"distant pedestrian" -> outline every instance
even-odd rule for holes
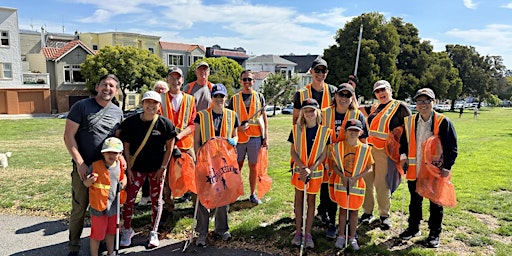
[[[460,107],[459,112],[459,117],[460,119],[463,113],[464,107]]]
[[[477,119],[478,117],[478,109],[476,105],[473,109],[474,117],[474,119]]]

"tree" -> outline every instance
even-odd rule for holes
[[[97,82],[101,76],[111,73],[116,75],[120,81],[120,90],[123,96],[123,100],[122,109],[125,110],[126,90],[132,90],[139,91],[141,87],[145,85],[149,87],[158,80],[162,80],[166,76],[167,68],[159,58],[154,54],[147,50],[129,46],[108,46],[98,51],[97,55],[89,55],[84,63],[81,64],[81,73],[87,80],[86,87],[93,92]]]
[[[195,67],[199,62],[204,61],[209,64],[210,70],[210,75],[208,80],[213,84],[220,83],[226,86],[228,91],[228,95],[231,96],[235,93],[235,89],[240,88],[240,75],[243,70],[243,67],[235,61],[226,57],[216,58],[210,57],[212,58],[204,58],[197,61],[191,67],[188,72],[187,77],[187,83],[195,81],[197,77],[195,73]]]
[[[267,105],[271,103],[274,107],[274,116],[275,114],[275,106],[278,104],[282,105],[286,104],[290,102],[298,82],[300,77],[295,76],[291,78],[287,79],[284,75],[277,73],[279,74],[270,74],[266,80],[264,80],[262,87],[262,93],[267,101]]]

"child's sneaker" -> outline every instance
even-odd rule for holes
[[[127,247],[131,245],[131,240],[135,235],[135,233],[133,229],[131,228],[127,229],[123,229],[122,231],[122,234],[120,242],[120,246],[123,247]]]
[[[335,239],[338,232],[338,229],[336,225],[331,224],[326,232],[326,237],[330,238]]]
[[[291,242],[293,244],[291,245],[300,246],[302,241],[302,236],[301,232],[295,232],[295,234]]]
[[[151,248],[158,247],[159,245],[158,233],[155,231],[151,231],[149,237],[149,242],[148,247]]]
[[[354,238],[350,238],[349,241],[349,243],[352,247],[354,251],[356,251],[360,249],[359,245],[358,244],[356,239]]]
[[[306,234],[305,239],[305,247],[308,248],[314,248],[314,242],[311,234]]]
[[[251,194],[249,200],[250,198],[250,202],[254,204],[262,204],[262,202],[255,194]]]
[[[339,236],[338,237],[336,241],[335,246],[335,247],[339,249],[343,249],[345,246],[345,237]]]

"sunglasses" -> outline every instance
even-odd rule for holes
[[[426,104],[430,104],[432,101],[432,99],[428,99],[424,100],[417,100],[416,103],[418,105]]]
[[[340,97],[350,98],[353,96],[349,93],[338,92],[337,95]]]
[[[386,88],[380,88],[375,90],[374,89],[374,93],[378,93],[382,92],[386,90]]]
[[[253,78],[242,78],[242,81],[245,82],[252,82],[253,80]]]
[[[212,98],[222,98],[226,97],[222,94],[217,94],[212,96],[214,97]]]
[[[315,68],[314,71],[316,73],[323,73],[323,74],[327,73],[327,69],[323,69]]]

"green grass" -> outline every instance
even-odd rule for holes
[[[512,109],[481,109],[479,118],[475,120],[472,115],[464,115],[459,119],[457,113],[445,113],[454,123],[458,134],[459,156],[453,168],[452,180],[456,188],[458,203],[457,208],[446,208],[440,249],[428,249],[419,244],[419,239],[400,244],[395,238],[401,231],[401,223],[406,224],[409,193],[405,192],[405,217],[401,213],[402,186],[393,194],[391,207],[393,228],[387,232],[366,227],[358,228],[361,255],[512,255],[512,178],[508,175],[512,157],[512,128],[509,118],[512,114]],[[9,168],[0,171],[0,212],[7,213],[48,215],[59,217],[66,217],[70,210],[70,159],[62,139],[65,120],[57,119],[27,119],[23,120],[0,120],[0,152],[12,151],[13,155],[9,160]],[[290,246],[294,225],[293,202],[293,188],[289,183],[289,144],[287,140],[291,126],[291,115],[282,115],[269,118],[270,141],[269,158],[269,173],[274,181],[271,191],[264,197],[262,205],[254,206],[248,202],[247,166],[242,170],[246,194],[230,206],[230,229],[236,239],[228,244],[216,241],[214,245],[249,248],[282,255],[297,255],[299,250]],[[192,224],[193,206],[190,202],[176,205],[175,216],[164,228],[167,237],[184,238]],[[334,255],[339,253],[334,247],[334,241],[324,238],[325,229],[315,223],[313,232],[316,248],[310,251],[309,255]],[[149,207],[141,207],[135,213],[134,226],[147,231],[149,224]],[[424,202],[424,219],[428,220],[428,203]],[[426,220],[421,227],[424,235],[429,234]]]

